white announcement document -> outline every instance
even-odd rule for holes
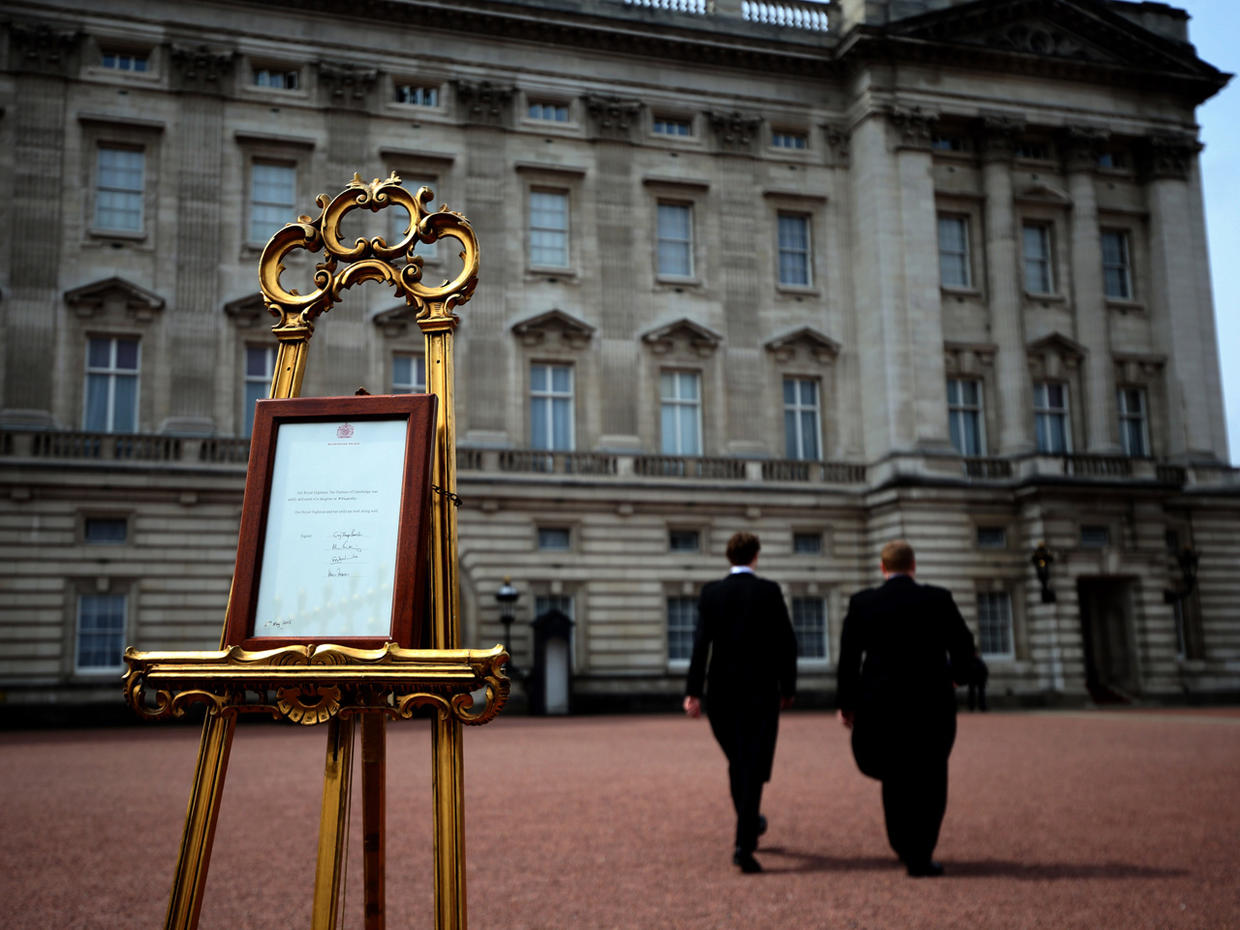
[[[388,636],[390,629],[407,422],[403,419],[285,423],[278,427],[254,624],[254,636],[309,637]]]

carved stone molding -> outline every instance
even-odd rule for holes
[[[590,123],[591,135],[597,138],[619,141],[632,141],[634,134],[640,126],[640,122],[644,105],[639,100],[610,96],[586,95],[582,98]]]
[[[376,314],[371,320],[385,338],[396,339],[404,336],[408,331],[410,326],[416,325],[417,310],[403,304]]]
[[[833,167],[847,169],[850,163],[850,134],[844,126],[832,123],[824,123],[820,124],[825,144],[828,164]]]
[[[841,347],[839,343],[828,336],[810,327],[801,327],[776,337],[765,343],[764,348],[772,354],[777,362],[785,363],[794,360],[800,351],[805,351],[816,363],[827,364],[834,362],[838,356]]]
[[[234,52],[214,50],[204,45],[195,47],[173,45],[169,51],[171,83],[174,90],[207,94],[223,94],[227,91],[226,83],[232,76],[235,65],[236,56]]]
[[[119,277],[115,276],[69,290],[64,293],[65,302],[79,319],[92,319],[103,315],[112,307],[123,307],[130,319],[140,323],[150,322],[165,306],[165,300],[157,294]]]
[[[946,374],[969,375],[978,375],[993,367],[997,347],[993,344],[945,342],[944,346]]]
[[[1145,384],[1159,377],[1165,365],[1166,357],[1162,355],[1142,353],[1115,353],[1113,357],[1116,379],[1121,384]]]
[[[1025,129],[1025,121],[1019,118],[1005,115],[989,115],[982,118],[980,138],[982,161],[987,162],[1012,162],[1019,138]]]
[[[557,339],[560,345],[574,350],[583,348],[591,339],[596,328],[559,309],[553,309],[518,322],[511,327],[512,331],[526,347],[553,344]]]
[[[49,24],[41,22],[15,22],[8,25],[11,47],[10,65],[15,70],[58,76],[68,76],[74,71],[75,57],[86,35],[79,31],[56,29]]]
[[[1029,343],[1027,347],[1027,358],[1032,379],[1037,380],[1047,378],[1052,379],[1065,376],[1077,370],[1087,354],[1087,350],[1080,344],[1058,332],[1052,332],[1046,336]]]
[[[1177,134],[1167,133],[1150,136],[1145,141],[1146,167],[1149,178],[1153,180],[1167,179],[1174,180],[1187,180],[1195,156],[1203,148],[1195,138],[1186,134]]]
[[[378,70],[373,68],[361,68],[348,63],[334,63],[321,61],[316,64],[325,104],[352,106],[365,99],[366,95],[374,88],[378,80]]]
[[[269,315],[261,292],[255,292],[251,294],[226,303],[223,308],[225,314],[238,328],[245,329],[252,328]]]
[[[714,132],[717,144],[721,151],[744,154],[756,154],[761,135],[762,118],[743,114],[738,111],[723,113],[709,111],[705,114]]]
[[[1097,168],[1099,157],[1110,137],[1110,133],[1103,129],[1093,127],[1069,126],[1062,135],[1062,147],[1065,154],[1065,166],[1067,171],[1092,171]]]
[[[649,346],[655,355],[667,355],[677,348],[678,344],[686,347],[691,353],[700,357],[707,357],[713,354],[722,341],[722,335],[685,317],[674,322],[648,331],[641,336],[642,341]]]
[[[886,116],[896,131],[895,146],[896,151],[903,150],[931,151],[934,128],[939,116],[917,106],[909,107],[897,105],[890,108]]]
[[[502,127],[511,123],[511,106],[515,91],[515,87],[498,85],[489,81],[473,82],[455,79],[452,83],[461,121],[471,124]]]

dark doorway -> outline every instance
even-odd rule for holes
[[[1131,610],[1133,581],[1128,578],[1078,578],[1078,591],[1087,687],[1093,699],[1099,703],[1127,702],[1138,692],[1138,679],[1131,632]]]

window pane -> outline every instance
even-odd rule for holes
[[[657,213],[657,258],[659,274],[681,276],[690,276],[692,272],[692,232],[690,207],[686,205],[659,203]]]
[[[681,414],[680,436],[681,442],[680,453],[686,455],[701,455],[701,444],[698,429],[697,407],[687,405],[680,408]]]
[[[695,629],[697,621],[697,601],[690,597],[668,597],[667,604],[668,656],[671,661],[687,661],[691,658]]]
[[[119,376],[114,377],[114,403],[112,431],[117,432],[136,432],[137,378],[132,376]]]
[[[827,659],[826,639],[825,608],[823,599],[815,597],[795,597],[792,603],[792,623],[797,645],[797,657],[805,659]]]
[[[127,535],[127,521],[124,517],[117,518],[89,517],[84,520],[84,540],[88,543],[122,543],[126,541]]]
[[[1009,657],[1013,654],[1012,643],[1012,627],[1010,598],[1006,592],[981,592],[978,596],[978,619],[980,652],[984,655]]]
[[[90,374],[87,378],[85,410],[84,415],[84,428],[89,431],[106,431],[108,427],[109,377],[105,375]]]
[[[78,604],[77,666],[81,669],[111,669],[121,666],[125,621],[125,595],[81,595]]]

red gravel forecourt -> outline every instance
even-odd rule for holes
[[[842,726],[826,711],[785,712],[774,770],[762,807],[771,824],[756,855],[767,871],[743,876],[730,862],[733,822],[723,758],[704,721],[669,715],[540,719],[508,715],[465,734],[469,920],[475,928],[1055,928],[1240,928],[1240,709],[1126,710],[962,714],[951,769],[949,808],[936,856],[948,870],[944,878],[909,879],[885,845],[878,785],[856,772]],[[1,925],[10,929],[161,927],[198,745],[197,727],[158,725],[97,729],[0,732]],[[200,927],[268,930],[309,926],[326,729],[243,723],[234,742]],[[429,725],[422,719],[388,725],[387,927],[432,926]],[[343,927],[362,926],[360,777],[355,777]]]

